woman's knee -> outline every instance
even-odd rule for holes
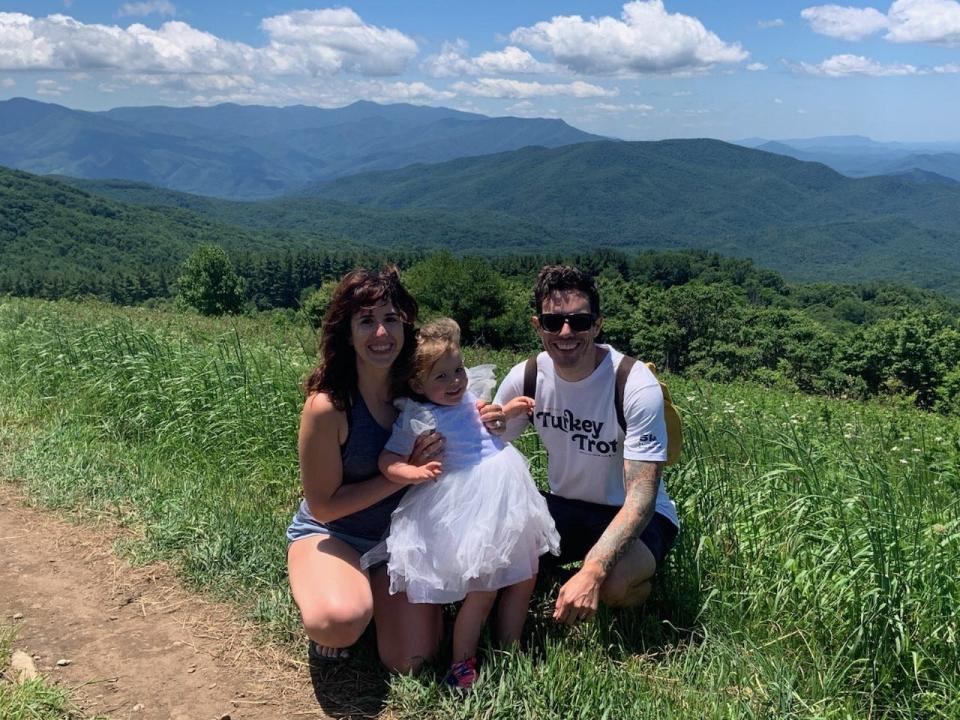
[[[317,602],[306,608],[301,608],[302,621],[307,635],[317,643],[337,647],[346,647],[355,643],[360,637],[371,620],[373,613],[371,607],[356,603],[331,602]]]

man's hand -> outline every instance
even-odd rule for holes
[[[553,617],[555,621],[568,625],[572,625],[578,622],[589,620],[596,614],[599,603],[602,580],[594,571],[585,567],[570,578],[561,588],[559,592]]]

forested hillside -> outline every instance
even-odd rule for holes
[[[842,281],[889,278],[958,293],[960,287],[960,186],[889,177],[850,179],[824,166],[711,140],[674,140],[657,142],[589,143],[555,149],[529,148],[514,152],[345,178],[313,188],[317,196],[374,207],[496,211],[539,224],[556,232],[572,235],[585,245],[625,248],[702,248],[747,257],[786,273],[793,279]]]

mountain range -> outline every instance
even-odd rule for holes
[[[960,295],[960,185],[923,182],[901,177],[848,178],[825,166],[712,140],[673,140],[654,142],[590,142],[550,149],[534,147],[498,154],[347,177],[310,187],[309,194],[249,203],[202,198],[126,182],[69,181],[75,185],[126,203],[181,208],[230,226],[257,229],[279,228],[304,233],[329,233],[379,247],[427,248],[446,247],[462,252],[496,254],[508,252],[551,253],[605,246],[627,250],[699,248],[752,259],[795,280],[837,282],[886,278]]]
[[[881,143],[862,136],[827,136],[821,137],[770,141],[760,138],[745,139],[737,143],[743,146],[783,155],[810,162],[820,162],[850,177],[863,177],[881,175],[907,176],[919,180],[933,182],[960,183],[960,143],[909,143],[895,142]]]
[[[93,179],[124,178],[191,193],[234,199],[252,199],[282,196],[314,182],[365,171],[397,168],[416,163],[432,163],[470,155],[482,155],[534,145],[550,147],[599,139],[555,119],[503,117],[496,118],[444,108],[358,102],[336,110],[301,106],[280,108],[226,104],[209,107],[129,107],[100,112],[86,112],[20,98],[0,102],[0,165],[40,174],[54,174]]]

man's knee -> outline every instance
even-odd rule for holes
[[[601,586],[600,597],[602,603],[615,607],[629,607],[642,604],[648,598],[652,588],[652,583],[651,579],[630,580],[617,578],[612,576]]]

